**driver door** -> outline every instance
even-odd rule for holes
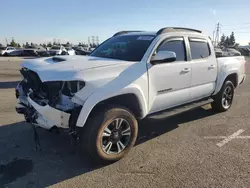
[[[191,63],[187,59],[186,45],[183,37],[175,37],[177,38],[172,38],[164,40],[159,46],[154,54],[158,53],[160,51],[170,51],[175,52],[176,56],[176,61],[168,63],[163,63],[154,65],[150,64],[148,69],[149,75],[149,98],[153,100],[151,100],[149,105],[151,106],[150,113],[158,112],[159,111],[176,106],[189,102],[191,98],[190,94],[191,76]]]

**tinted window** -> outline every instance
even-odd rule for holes
[[[128,61],[141,61],[141,60],[151,43],[155,37],[156,36],[146,35],[131,35],[123,36],[125,35],[121,36],[112,37],[102,44],[95,49],[90,55],[91,56],[107,58],[118,59]]]
[[[51,49],[60,50],[61,47],[59,46],[52,46]]]
[[[196,40],[192,41],[192,40],[190,41],[191,55],[192,59],[202,59],[207,57],[210,56],[210,51],[208,43],[205,41],[194,41]]]
[[[171,41],[167,42],[167,41],[160,45],[157,51],[157,52],[162,51],[171,51],[176,53],[176,61],[186,61],[186,55],[185,50],[184,41],[180,40],[175,40],[177,41]]]

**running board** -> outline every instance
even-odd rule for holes
[[[164,117],[164,118],[178,114],[188,111],[192,109],[196,108],[212,103],[214,100],[211,98],[203,100],[198,100],[200,101],[190,103],[175,107],[165,110],[151,114],[150,114],[146,117],[159,116]]]

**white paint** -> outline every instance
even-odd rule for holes
[[[207,139],[224,139],[228,137],[225,136],[210,136],[206,137],[203,138]]]
[[[238,136],[245,131],[242,129],[241,129],[231,135],[215,145],[219,146],[217,147],[221,147],[233,139]]]
[[[234,139],[250,139],[250,136],[239,136],[240,134],[244,132],[244,131],[245,130],[241,129],[231,135],[227,137],[225,136],[213,136],[203,137],[206,139],[225,139],[220,142],[216,144],[219,147],[221,147],[227,143]]]
[[[250,139],[250,136],[238,136],[235,138],[240,139]]]

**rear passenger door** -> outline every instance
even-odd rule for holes
[[[211,43],[207,39],[203,38],[199,38],[189,37],[189,41],[191,60],[192,73],[191,80],[191,85],[190,92],[192,100],[196,100],[209,96],[214,92],[216,79],[217,77],[217,61],[215,57],[215,56]]]

